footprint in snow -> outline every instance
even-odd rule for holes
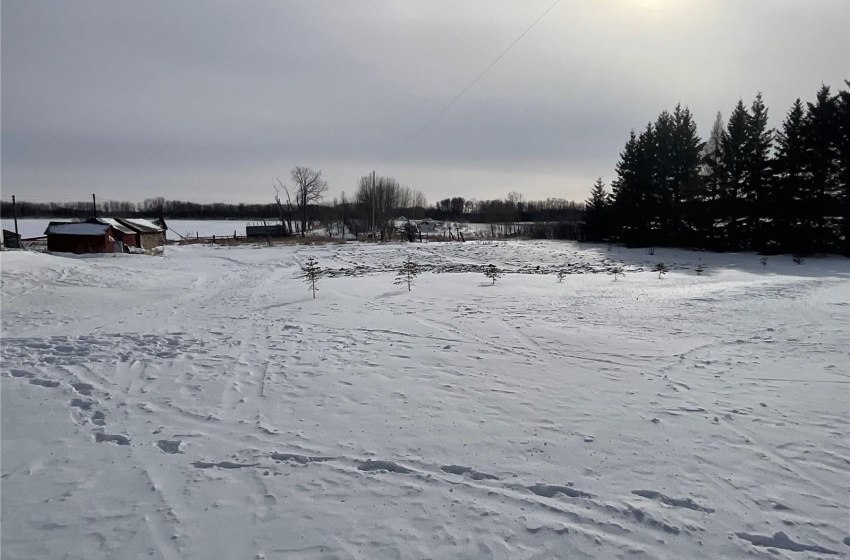
[[[127,437],[122,435],[118,435],[108,434],[97,432],[95,435],[95,442],[107,442],[114,443],[118,445],[129,445],[131,440]]]

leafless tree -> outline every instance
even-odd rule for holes
[[[294,183],[296,206],[299,212],[301,219],[301,233],[303,237],[306,233],[308,218],[308,205],[320,202],[328,188],[327,183],[321,177],[321,170],[315,171],[306,167],[297,166],[290,171],[290,177]]]
[[[276,179],[278,184],[273,186],[276,192],[275,199],[279,209],[281,222],[283,226],[287,231],[287,235],[291,235],[293,233],[292,226],[292,203],[289,191],[279,178]],[[280,189],[283,189],[286,194],[287,200],[287,210],[285,213],[280,197]]]
[[[392,229],[394,219],[398,216],[401,209],[408,209],[414,207],[424,207],[427,202],[423,194],[399,183],[396,179],[390,177],[374,176],[370,174],[361,178],[357,184],[357,189],[354,196],[354,201],[364,215],[364,219],[367,229],[374,231],[388,230]]]

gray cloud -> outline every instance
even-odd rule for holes
[[[432,1],[203,2],[23,1],[2,3],[2,196],[76,198],[94,192],[111,199],[138,199],[154,196],[211,201],[263,201],[269,199],[271,181],[297,163],[323,169],[333,192],[352,191],[357,178],[375,169],[422,191],[432,200],[459,193],[482,198],[502,196],[513,188],[532,198],[554,196],[583,200],[597,175],[611,180],[616,159],[631,128],[639,128],[678,101],[691,107],[704,134],[718,110],[728,113],[739,97],[748,102],[762,90],[776,127],[795,98],[811,99],[822,82],[838,88],[848,72],[848,6],[845,1],[733,0],[562,0],[545,18],[447,112],[404,149],[397,151],[551,4],[551,0],[467,2]]]

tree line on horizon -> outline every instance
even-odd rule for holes
[[[833,95],[826,84],[817,92],[814,102],[795,101],[778,131],[768,127],[768,111],[760,92],[749,107],[740,99],[725,123],[719,112],[706,141],[701,140],[689,109],[678,104],[672,112],[664,111],[640,132],[632,131],[616,166],[616,176],[608,193],[600,177],[586,203],[584,238],[589,241],[618,241],[630,246],[676,246],[723,251],[751,250],[766,253],[788,252],[798,254],[831,253],[850,255],[847,230],[850,223],[850,92],[842,90]]]
[[[674,246],[721,251],[749,250],[767,253],[789,252],[797,254],[834,253],[850,255],[847,232],[850,216],[850,92],[841,90],[835,95],[824,84],[813,102],[795,101],[778,131],[768,127],[768,111],[760,92],[749,107],[740,99],[725,123],[719,112],[706,141],[701,139],[689,108],[677,105],[672,112],[666,110],[639,132],[632,131],[619,159],[609,193],[600,177],[585,204],[558,198],[527,202],[516,190],[503,199],[479,200],[456,197],[443,199],[429,207],[424,195],[392,178],[368,174],[357,180],[353,195],[326,200],[327,184],[318,171],[298,166],[291,171],[292,187],[277,180],[275,202],[266,204],[197,203],[154,198],[138,203],[107,200],[97,203],[97,215],[181,219],[281,220],[289,234],[301,234],[318,224],[355,234],[391,230],[398,217],[502,224],[494,234],[615,242],[633,246]],[[17,203],[18,218],[87,218],[93,215],[92,202],[41,203],[22,200]],[[1,201],[0,214],[5,219],[13,216],[12,202]],[[522,222],[546,227],[518,227]],[[280,196],[281,188],[286,194],[286,202]]]

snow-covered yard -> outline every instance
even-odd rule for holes
[[[163,257],[131,255],[79,258],[20,252],[2,253],[2,558],[288,558],[846,558],[850,552],[850,357],[850,266],[847,259],[825,257],[794,265],[789,257],[771,257],[764,269],[756,255],[631,250],[553,242],[477,242],[220,248],[204,246],[169,247]],[[296,276],[309,255],[334,273],[320,280],[317,300]],[[395,270],[408,255],[425,268],[411,291],[393,284]],[[491,262],[508,272],[493,286],[480,271]],[[662,279],[650,269],[660,260],[671,269]],[[617,264],[627,270],[617,281],[604,272]],[[570,272],[560,284],[553,273],[563,267]]]

